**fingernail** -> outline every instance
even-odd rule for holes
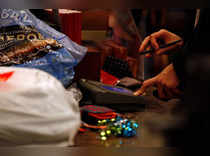
[[[138,94],[138,92],[134,92],[134,95],[137,96]]]
[[[133,93],[135,94],[134,95],[136,96],[140,95],[138,91]]]
[[[138,94],[136,93],[132,94],[135,96],[138,96]]]
[[[133,94],[136,96],[142,95],[142,92],[140,91],[138,91]]]

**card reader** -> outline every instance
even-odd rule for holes
[[[144,96],[134,96],[132,91],[128,89],[121,87],[116,86],[108,85],[95,81],[88,80],[84,79],[82,79],[78,82],[78,86],[81,90],[83,94],[83,99],[81,100],[80,105],[91,104],[99,105],[109,107],[116,110],[129,112],[130,111],[140,111],[144,110],[146,104],[151,101],[148,97]]]

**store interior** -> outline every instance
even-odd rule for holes
[[[56,147],[65,147],[72,150],[85,148],[94,151],[100,148],[109,148],[120,149],[131,148],[135,149],[168,148],[176,148],[184,153],[189,151],[185,148],[186,144],[190,147],[197,147],[206,134],[209,126],[207,119],[209,115],[208,110],[209,99],[208,92],[209,87],[208,48],[208,40],[204,40],[209,34],[208,23],[209,11],[201,12],[199,19],[198,9],[172,8],[162,8],[160,9],[0,9],[0,99],[0,146],[6,147],[47,146],[49,151]],[[135,156],[139,153],[131,150]]]

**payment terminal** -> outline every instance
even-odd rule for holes
[[[132,91],[128,89],[121,87],[116,86],[108,85],[95,81],[93,81],[85,79],[81,79],[78,84],[78,86],[82,92],[83,94],[83,98],[80,103],[80,105],[92,104],[104,106],[109,107],[116,110],[123,111],[135,111],[144,110],[145,106],[148,102],[150,102],[149,98],[145,96],[134,96]]]

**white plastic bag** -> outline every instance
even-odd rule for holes
[[[78,103],[74,98],[72,92],[67,92],[59,81],[52,76],[42,71],[34,69],[19,68],[5,67],[0,67],[0,145],[4,143],[8,145],[50,145],[74,145],[74,138],[77,132],[80,125],[80,115]],[[1,78],[2,74],[6,73],[10,72],[11,75],[6,82],[2,82],[6,80]]]

